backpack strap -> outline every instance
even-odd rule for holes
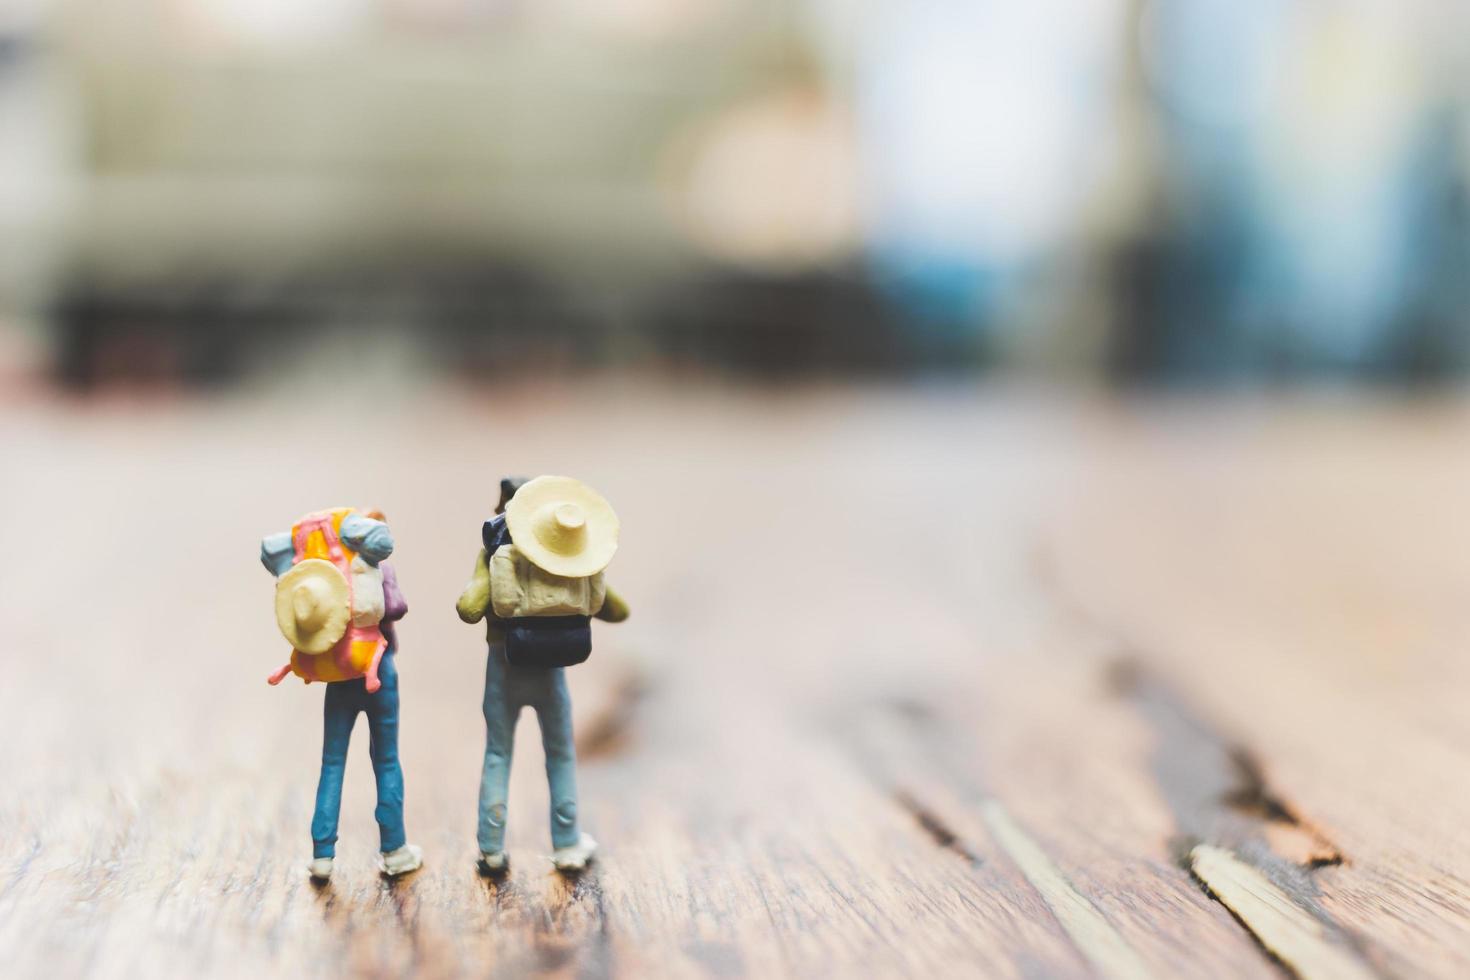
[[[381,682],[379,676],[379,667],[387,645],[387,640],[380,630],[375,650],[365,672],[365,690],[369,693],[375,693],[381,688]]]
[[[484,548],[487,562],[502,545],[513,543],[507,525],[505,516],[502,514],[484,522],[482,529],[482,544]]]
[[[293,541],[296,561],[300,561],[304,555],[307,541],[312,532],[318,531],[322,534],[329,556],[333,563],[345,569],[346,559],[330,513],[321,512],[304,517],[296,526]]]
[[[308,515],[300,520],[294,528],[293,543],[295,561],[300,562],[304,556],[307,542],[311,533],[318,532],[322,534],[331,562],[340,569],[347,581],[349,609],[355,609],[355,587],[354,576],[334,525],[333,513],[328,510]]]

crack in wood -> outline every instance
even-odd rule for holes
[[[939,815],[916,799],[913,795],[903,790],[899,790],[894,793],[895,801],[913,817],[918,824],[940,848],[951,851],[964,859],[973,867],[978,867],[983,861]]]
[[[1293,975],[1312,980],[1319,978],[1344,978],[1348,980],[1369,980],[1378,976],[1342,936],[1295,901],[1254,866],[1243,861],[1225,849],[1199,843],[1188,854],[1188,869],[1210,896],[1228,909],[1239,924],[1253,937],[1268,956]]]
[[[1238,783],[1222,797],[1222,802],[1241,813],[1253,816],[1265,822],[1264,833],[1272,849],[1284,857],[1312,870],[1344,864],[1346,860],[1339,848],[1320,830],[1300,815],[1297,809],[1269,786],[1259,760],[1245,747],[1237,745],[1231,749],[1230,756]]]
[[[1155,762],[1156,777],[1181,829],[1174,853],[1179,866],[1189,871],[1187,853],[1196,841],[1249,845],[1242,837],[1253,837],[1265,847],[1244,847],[1245,852],[1264,851],[1265,861],[1310,871],[1348,863],[1345,854],[1320,828],[1303,817],[1299,809],[1271,787],[1259,758],[1245,745],[1220,733],[1162,680],[1147,670],[1141,658],[1122,645],[1121,652],[1105,665],[1105,686],[1116,696],[1132,702],[1159,736]],[[1032,552],[1032,572],[1061,615],[1081,628],[1105,636],[1117,636],[1063,586],[1051,550],[1040,546]],[[1314,884],[1301,889],[1315,894]]]
[[[1153,759],[1156,780],[1181,832],[1172,843],[1177,863],[1232,915],[1270,959],[1301,977],[1373,977],[1365,945],[1320,908],[1313,870],[1348,863],[1343,851],[1269,783],[1264,766],[1248,746],[1225,735],[1191,707],[1190,703],[1125,647],[1105,666],[1104,679],[1110,693],[1131,703],[1156,735]],[[1048,551],[1036,552],[1035,573],[1063,616],[1081,628],[1105,636],[1117,636],[1061,586]]]
[[[1258,757],[1242,744],[1227,737],[1192,709],[1189,703],[1133,657],[1122,657],[1109,666],[1108,682],[1115,693],[1130,700],[1155,733],[1154,769],[1159,788],[1172,810],[1181,835],[1173,842],[1177,861],[1248,932],[1266,954],[1290,972],[1303,977],[1373,977],[1364,944],[1320,907],[1314,869],[1347,863],[1344,853],[1270,782]]]
[[[921,754],[974,804],[985,830],[1042,901],[1075,951],[1098,975],[1111,978],[1145,978],[1152,975],[1142,957],[1089,897],[1055,864],[1042,846],[1017,824],[1003,804],[978,784],[972,758],[961,764],[950,758],[955,742],[943,732],[943,721],[933,706],[919,699],[905,698],[880,702],[878,717],[902,722],[890,736],[904,732],[925,747]],[[865,772],[888,791],[899,806],[910,815],[935,844],[964,858],[974,870],[986,864],[969,843],[932,807],[901,785],[894,766],[884,767],[882,752],[856,752]],[[862,735],[855,730],[843,742],[851,749],[862,744]],[[874,726],[883,722],[871,720],[861,731],[872,739]],[[890,747],[902,737],[875,740]]]
[[[638,708],[648,695],[651,687],[646,677],[639,671],[629,670],[613,687],[604,706],[582,726],[576,741],[577,756],[584,761],[593,761],[617,754],[629,746]]]
[[[1157,735],[1154,762],[1155,776],[1181,832],[1176,855],[1181,866],[1188,870],[1187,852],[1199,841],[1224,846],[1255,861],[1281,884],[1309,900],[1317,892],[1308,871],[1345,863],[1345,854],[1269,781],[1258,757],[1245,745],[1219,731],[1161,679],[1147,671],[1136,657],[1121,656],[1108,665],[1106,676],[1110,691],[1130,701]]]

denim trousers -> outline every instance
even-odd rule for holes
[[[487,735],[479,798],[478,843],[481,851],[494,854],[504,850],[509,778],[516,722],[523,706],[534,707],[541,730],[550,794],[550,821],[553,846],[562,849],[579,841],[576,782],[576,764],[570,701],[563,668],[520,668],[506,662],[503,640],[489,644],[483,706]]]
[[[377,806],[374,813],[380,829],[380,849],[386,853],[402,847],[406,841],[403,814],[404,783],[398,753],[399,694],[396,668],[391,650],[384,653],[379,666],[380,689],[372,695],[366,692],[364,678],[327,683],[324,704],[324,733],[321,772],[312,827],[314,858],[335,856],[343,778],[351,733],[359,711],[367,714],[370,742],[370,755],[377,786]]]

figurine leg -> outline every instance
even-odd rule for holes
[[[544,747],[551,808],[550,821],[553,845],[559,849],[576,845],[581,840],[578,826],[575,747],[573,734],[571,705],[563,669],[545,671],[547,676],[535,704]]]
[[[380,828],[380,850],[385,853],[396,851],[406,843],[403,813],[404,782],[398,752],[399,699],[396,668],[392,656],[383,656],[379,668],[380,689],[366,700],[370,740],[370,753],[377,786],[377,804],[375,816]]]
[[[489,651],[483,707],[487,736],[480,788],[477,837],[480,851],[485,855],[498,855],[503,853],[508,799],[508,789],[515,725],[521,705],[511,698],[507,683],[503,646],[491,645]]]
[[[327,683],[324,701],[324,732],[321,771],[312,826],[313,858],[333,857],[335,853],[343,777],[351,732],[359,705],[352,695],[352,682]]]

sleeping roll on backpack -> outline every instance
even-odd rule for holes
[[[608,502],[588,486],[568,477],[540,476],[523,484],[505,506],[505,514],[485,523],[483,535],[490,582],[490,607],[496,617],[504,622],[506,659],[514,666],[546,668],[565,667],[585,662],[591,651],[590,618],[602,610],[607,595],[603,573],[617,549],[620,522]]]

